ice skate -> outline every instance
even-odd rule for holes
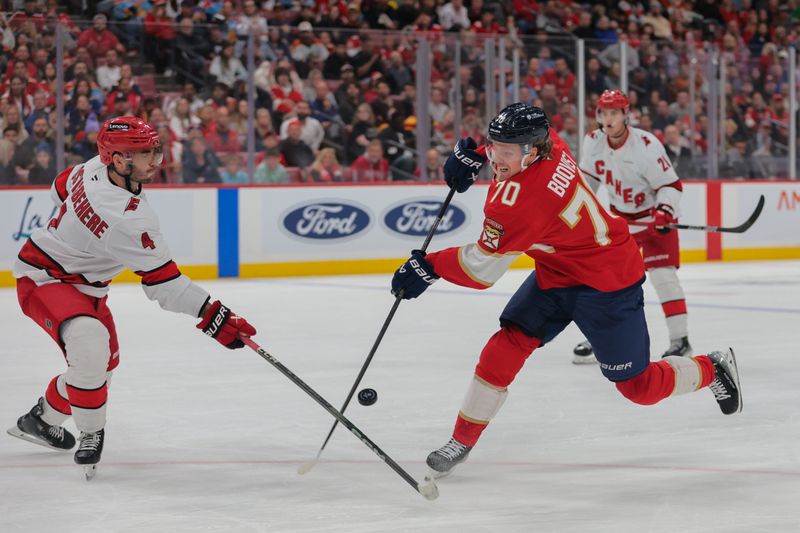
[[[576,345],[573,351],[574,355],[572,360],[573,364],[588,364],[597,363],[597,360],[593,353],[593,349],[591,345],[588,341],[583,341]]]
[[[672,339],[669,348],[663,353],[661,357],[674,356],[689,357],[693,354],[691,345],[689,344],[688,337],[683,337],[678,339]]]
[[[729,348],[728,352],[723,352],[715,351],[708,354],[709,359],[713,362],[716,374],[714,381],[709,386],[722,412],[727,415],[736,413],[742,410],[742,401],[738,371],[738,369],[733,349]]]
[[[85,475],[87,480],[91,480],[94,476],[96,472],[96,467],[100,460],[102,452],[104,439],[104,428],[96,432],[90,433],[82,432],[80,436],[80,445],[74,456],[75,463],[83,466]]]
[[[427,458],[426,462],[430,469],[430,475],[435,479],[444,477],[450,474],[455,467],[466,460],[472,447],[464,445],[452,438],[445,445],[429,454]]]
[[[61,426],[49,425],[41,419],[44,403],[44,398],[40,397],[37,403],[29,412],[18,419],[16,426],[8,429],[7,434],[35,444],[59,451],[69,450],[74,447],[76,440],[72,434]]]

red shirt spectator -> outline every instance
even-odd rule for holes
[[[166,14],[166,2],[162,2],[156,1],[153,10],[147,13],[144,20],[144,30],[145,34],[160,40],[171,40],[175,38],[176,34],[173,20]]]
[[[105,15],[101,14],[96,14],[93,19],[93,27],[85,30],[80,35],[77,42],[78,47],[85,46],[96,59],[101,58],[109,48],[116,48],[120,53],[124,53],[125,49],[121,44],[118,39],[111,31],[107,29],[107,19]]]
[[[241,151],[241,144],[236,131],[230,128],[230,118],[228,109],[225,107],[219,107],[216,111],[216,124],[206,135],[206,139],[211,150],[217,154],[224,153],[232,153]]]
[[[383,156],[383,149],[381,141],[376,139],[371,141],[365,153],[360,156],[352,163],[351,168],[352,177],[353,181],[365,181],[369,182],[380,181],[387,181],[390,179],[389,170],[389,163]]]

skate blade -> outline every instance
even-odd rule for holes
[[[738,366],[733,348],[729,346],[729,352],[730,352],[733,363],[732,367],[733,371],[733,375],[738,394],[738,408],[733,414],[741,412],[743,408],[742,392],[741,390]]]
[[[587,356],[582,356],[574,355],[571,363],[578,365],[597,364],[598,362],[594,355],[591,354]]]
[[[96,464],[92,464],[94,465],[83,465],[83,469],[86,481],[91,481],[95,476],[97,471]]]
[[[68,451],[67,449],[55,447],[51,445],[45,441],[37,438],[26,433],[22,431],[17,427],[13,426],[7,430],[7,434],[20,439],[46,448],[52,450],[61,452]]]
[[[437,471],[429,467],[428,470],[428,475],[424,478],[427,480],[439,480],[449,476],[455,469],[457,465],[447,471],[443,472]]]

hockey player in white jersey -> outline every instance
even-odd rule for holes
[[[120,359],[113,317],[106,303],[109,282],[127,267],[140,276],[144,293],[166,310],[183,313],[201,319],[197,327],[228,348],[242,348],[241,336],[253,336],[257,330],[218,301],[211,301],[209,294],[180,272],[161,234],[157,217],[142,190],[142,185],[151,182],[161,164],[162,148],[156,131],[139,118],[119,116],[104,123],[97,137],[99,155],[83,164],[67,168],[56,177],[50,192],[59,209],[46,227],[33,232],[20,251],[14,269],[19,301],[23,312],[37,323],[59,344],[67,363],[67,370],[52,379],[37,404],[7,432],[12,435],[53,449],[68,450],[75,446],[76,438],[61,426],[70,415],[80,432],[79,445],[73,459],[86,469],[87,478],[91,477],[102,453],[109,379]]]
[[[612,212],[630,221],[650,223],[651,227],[629,225],[630,232],[642,249],[648,277],[655,288],[665,315],[671,344],[662,356],[692,356],[692,350],[688,339],[687,312],[684,294],[677,275],[679,264],[679,240],[677,231],[667,226],[677,220],[682,192],[682,185],[661,142],[651,133],[628,125],[629,101],[623,93],[617,90],[607,90],[600,96],[597,112],[597,120],[601,127],[585,135],[579,166],[586,180],[596,193],[601,183],[607,187]],[[578,364],[596,362],[591,345],[585,340],[575,347],[573,362]]]

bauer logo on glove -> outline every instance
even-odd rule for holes
[[[448,158],[444,165],[445,180],[448,186],[456,189],[458,193],[465,192],[477,178],[481,169],[487,160],[485,156],[481,155],[477,150],[477,145],[472,138],[458,140],[453,152]]]

